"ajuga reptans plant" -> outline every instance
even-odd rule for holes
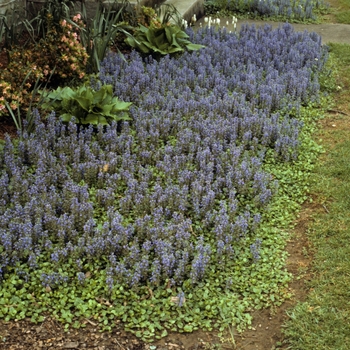
[[[239,248],[247,241],[252,263],[260,263],[260,249],[265,243],[255,234],[279,184],[264,168],[264,162],[271,157],[277,162],[290,162],[298,158],[299,135],[303,125],[297,114],[301,106],[319,98],[318,74],[327,56],[316,33],[295,33],[289,24],[276,30],[244,26],[238,35],[206,28],[197,32],[188,31],[191,41],[206,46],[198,52],[185,53],[178,59],[164,57],[158,61],[151,58],[144,59],[135,51],[124,61],[118,54],[111,54],[102,62],[99,78],[92,83],[97,91],[102,84],[111,84],[119,98],[132,103],[129,113],[131,120],[123,123],[120,131],[114,123],[105,127],[99,126],[97,132],[91,126],[79,131],[74,123],[63,124],[53,113],[44,124],[37,116],[35,133],[23,136],[16,147],[8,137],[0,157],[0,244],[0,269],[4,278],[20,264],[28,266],[27,279],[46,261],[52,269],[41,276],[42,285],[52,288],[75,282],[59,271],[59,266],[69,261],[76,272],[76,280],[83,285],[87,270],[86,263],[96,264],[106,277],[106,289],[111,290],[118,285],[136,289],[142,286],[156,287],[165,283],[170,286],[194,286],[206,280],[209,274],[219,274],[240,259]]]

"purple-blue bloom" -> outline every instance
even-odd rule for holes
[[[8,136],[5,141],[4,150],[0,152],[0,241],[1,245],[0,264],[3,273],[20,262],[27,264],[33,271],[43,254],[54,267],[71,257],[77,269],[76,278],[83,283],[82,261],[102,259],[106,272],[106,284],[111,288],[118,283],[134,287],[144,284],[160,284],[166,281],[179,285],[188,280],[195,284],[204,279],[209,266],[216,261],[224,262],[236,258],[235,243],[249,236],[254,238],[255,232],[276,191],[277,185],[263,167],[266,153],[273,153],[278,161],[287,162],[298,157],[299,135],[303,124],[297,119],[300,106],[318,98],[319,84],[316,75],[324,64],[326,56],[319,37],[315,34],[294,32],[291,26],[287,24],[274,31],[270,26],[259,28],[244,26],[238,35],[206,28],[189,34],[192,41],[207,46],[201,50],[183,55],[176,59],[167,56],[158,61],[151,58],[144,59],[135,51],[125,60],[111,53],[101,64],[100,81],[95,80],[96,88],[105,83],[112,84],[116,95],[122,100],[134,102],[130,109],[131,121],[123,122],[119,130],[115,123],[103,128],[79,128],[73,123],[63,124],[52,113],[43,124],[37,114],[34,134],[25,134],[16,148]],[[53,286],[66,281],[57,271],[42,276],[43,285]],[[253,257],[258,257],[260,246],[258,240],[250,246]]]

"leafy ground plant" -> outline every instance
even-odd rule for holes
[[[116,122],[95,132],[92,126],[79,131],[74,123],[65,124],[51,115],[44,124],[37,115],[35,134],[27,135],[16,145],[8,138],[0,155],[1,173],[0,225],[2,288],[0,292],[1,316],[6,320],[30,317],[35,322],[42,320],[43,314],[49,313],[68,326],[80,327],[84,318],[97,323],[104,329],[112,328],[116,319],[122,321],[125,328],[146,340],[163,337],[170,331],[189,332],[198,329],[224,329],[228,324],[240,329],[250,325],[250,310],[278,304],[290,295],[287,286],[290,277],[285,268],[285,229],[304,196],[307,174],[318,150],[309,137],[316,114],[311,109],[321,101],[318,77],[328,56],[317,34],[297,33],[287,24],[276,30],[245,26],[238,35],[206,28],[197,32],[188,31],[191,42],[206,46],[202,50],[184,53],[178,60],[168,56],[159,60],[145,59],[134,51],[124,60],[116,54],[109,55],[102,64],[96,91],[104,84],[111,85],[122,100],[134,103],[130,107],[132,122],[124,121],[118,133]]]
[[[142,25],[141,24],[132,37],[128,37],[126,41],[130,46],[137,49],[144,54],[164,55],[181,53],[188,49],[190,51],[202,49],[204,45],[194,44],[189,40],[189,37],[180,27],[170,24],[157,28],[151,27],[147,28]]]
[[[126,39],[126,43],[140,52],[146,55],[152,54],[156,57],[167,55],[172,55],[182,53],[186,50],[191,51],[199,50],[205,46],[192,43],[189,39],[189,37],[182,26],[179,14],[174,7],[165,4],[159,7],[156,13],[154,9],[143,7],[141,12],[144,24],[140,23],[138,27],[134,31],[133,36],[128,36]]]
[[[113,87],[110,85],[103,85],[96,91],[88,86],[84,85],[74,89],[69,87],[59,88],[54,91],[48,93],[45,97],[46,102],[42,104],[42,108],[48,108],[56,112],[60,117],[63,122],[69,122],[73,120],[79,124],[107,125],[114,121],[130,120],[128,113],[129,108],[132,103],[129,103],[121,101],[115,96],[113,96]]]

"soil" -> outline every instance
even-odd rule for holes
[[[34,324],[27,320],[5,322],[0,320],[0,350],[72,349],[105,350],[136,350],[151,349],[164,350],[179,349],[194,350],[219,348],[224,349],[263,350],[287,349],[281,329],[288,316],[286,311],[298,302],[305,299],[309,291],[308,282],[312,277],[312,248],[308,240],[307,233],[308,227],[312,220],[312,216],[315,212],[326,210],[318,199],[313,197],[313,202],[304,204],[295,223],[295,227],[290,233],[290,237],[286,248],[289,254],[287,269],[295,276],[289,287],[293,297],[277,308],[261,310],[253,313],[253,321],[252,328],[240,334],[228,335],[221,338],[214,332],[204,332],[200,331],[187,334],[171,334],[159,341],[151,344],[145,344],[131,334],[124,331],[121,324],[116,326],[111,332],[100,332],[97,326],[90,321],[86,321],[86,328],[65,332],[61,324],[48,316],[41,324]],[[332,117],[323,121],[321,127],[325,129],[332,129],[343,126],[337,121],[344,120],[344,113],[350,116],[350,109],[345,107],[339,111],[330,111]],[[0,125],[0,139],[4,138],[5,132],[15,137],[16,129],[10,119],[2,118]],[[0,68],[2,70],[7,63],[6,53],[0,52]],[[313,32],[313,26],[309,25],[309,30]],[[348,40],[350,45],[350,34]]]

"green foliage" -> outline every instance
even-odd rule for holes
[[[30,21],[23,19],[23,9],[13,8],[14,9],[7,10],[4,14],[0,14],[0,43],[8,50],[10,50],[21,42],[23,45],[23,40],[24,34],[28,34],[29,38],[33,38],[34,29]]]
[[[61,21],[59,28],[52,26],[43,39],[36,43],[32,43],[25,48],[19,47],[15,47],[9,54],[9,63],[6,68],[0,71],[0,108],[0,116],[7,115],[16,116],[17,122],[15,127],[19,128],[20,124],[19,120],[25,116],[31,113],[31,108],[37,106],[40,97],[36,94],[39,84],[49,84],[53,85],[64,84],[75,79],[82,79],[85,75],[85,68],[88,56],[84,48],[79,41],[79,31],[76,29],[81,23],[77,17],[75,27],[65,21]]]
[[[133,37],[129,37],[125,40],[129,45],[145,54],[166,55],[168,54],[183,53],[186,49],[190,51],[198,50],[204,47],[203,45],[194,44],[189,40],[189,36],[179,27],[175,25],[162,25],[158,28],[153,26],[148,27],[148,28],[140,24],[139,28],[135,32]]]
[[[52,73],[54,74],[51,79],[55,84],[64,83],[69,80],[78,79],[82,79],[85,75],[85,70],[88,58],[88,55],[80,40],[80,34],[83,23],[78,15],[73,18],[73,24],[69,23],[65,20],[61,20],[58,26],[52,26],[44,38],[39,41],[39,43],[31,47],[26,52],[25,50],[22,59],[35,65],[38,70],[43,73],[43,81]],[[17,58],[16,62],[22,60]]]
[[[346,11],[345,11],[338,13],[337,12],[336,19],[337,17],[337,22],[345,24],[350,24],[350,10]]]
[[[74,7],[74,2],[70,0],[46,0],[38,12],[33,2],[29,2],[27,8],[16,7],[7,11],[3,14],[0,15],[0,44],[1,42],[8,51],[19,45],[23,47],[30,43],[34,43],[47,35],[53,28],[58,28],[63,19],[69,20],[70,16],[70,12]],[[22,39],[28,37],[25,41]]]
[[[154,12],[155,10],[156,19],[161,22],[162,26],[167,24],[172,23],[179,27],[183,28],[184,22],[184,21],[181,15],[174,5],[165,3],[164,3],[159,6],[156,6]]]
[[[34,86],[30,95],[31,99],[29,102],[28,108],[24,116],[21,112],[20,108],[18,108],[14,111],[10,104],[5,100],[4,101],[6,107],[16,127],[18,132],[21,138],[24,130],[24,129],[29,133],[33,131],[34,127],[34,118],[35,114],[32,110],[32,105],[34,102],[37,103],[37,97],[39,93],[40,84],[39,83],[39,77],[34,85]],[[26,82],[26,78],[22,84],[21,89],[23,89]],[[23,120],[25,120],[25,127],[23,124]]]
[[[117,97],[113,96],[113,89],[111,85],[103,85],[97,92],[90,87],[83,85],[73,90],[69,87],[61,88],[61,87],[45,96],[49,101],[42,105],[43,108],[50,108],[58,113],[64,122],[68,122],[75,118],[78,124],[106,125],[112,121],[131,120],[127,112],[131,104],[131,103],[120,101]]]
[[[335,18],[337,23],[350,24],[350,2],[347,0],[338,0],[332,2],[331,7],[330,9]],[[334,21],[333,17],[332,19],[331,17],[332,22]]]
[[[85,6],[83,9],[83,18],[85,18],[85,25],[81,32],[81,40],[86,50],[89,57],[87,64],[87,71],[90,73],[97,73],[100,69],[100,63],[105,57],[111,46],[118,47],[115,43],[116,39],[121,40],[119,35],[127,36],[132,27],[123,21],[124,15],[129,9],[129,2],[125,0],[120,1],[116,0],[113,4],[110,4],[108,10],[102,2],[99,2],[99,6],[94,17],[91,21],[86,20],[87,19]]]
[[[45,0],[39,11],[38,10],[35,3],[31,2],[28,3],[27,10],[31,18],[30,22],[35,31],[34,41],[37,38],[45,38],[47,33],[53,28],[57,28],[60,26],[62,19],[67,21],[70,19],[72,10],[74,9],[75,5],[74,1],[70,0]]]

